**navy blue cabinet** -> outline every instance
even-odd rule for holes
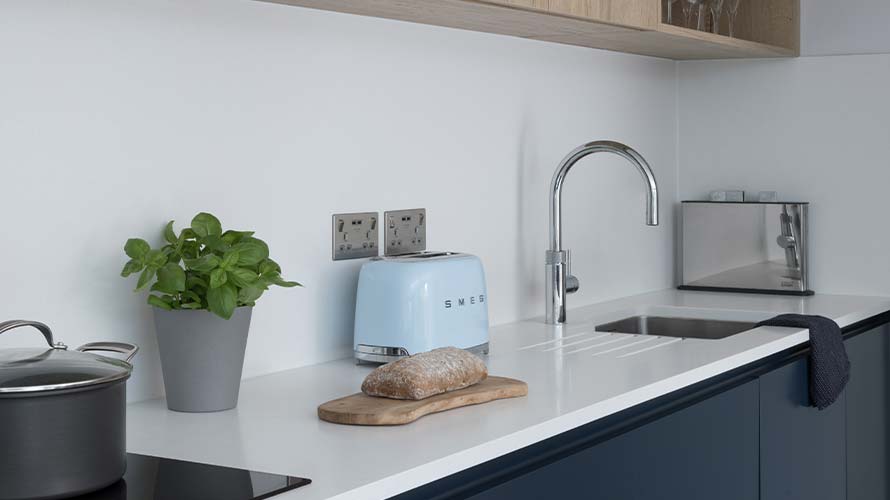
[[[890,424],[890,326],[885,325],[847,340],[846,344],[851,363],[851,379],[847,389],[847,500],[861,500],[890,499],[890,433],[887,428]]]
[[[398,496],[398,500],[509,500],[542,499],[671,500],[890,500],[890,326],[888,313],[848,329],[846,344],[852,367],[851,383],[835,404],[822,412],[810,406],[808,390],[808,354],[805,347],[791,350],[582,427]]]
[[[638,500],[758,500],[758,382],[754,380],[671,414],[471,497],[475,500],[569,499]]]
[[[846,497],[845,393],[832,406],[822,411],[809,406],[808,383],[808,359],[802,358],[763,375],[760,380],[760,421],[761,425],[760,458],[761,500],[842,500]]]

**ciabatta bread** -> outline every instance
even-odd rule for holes
[[[419,400],[438,394],[461,389],[479,383],[487,377],[487,367],[480,358],[464,350],[453,347],[446,347],[407,357],[379,367],[370,373],[363,382],[361,389],[367,395],[396,399]]]

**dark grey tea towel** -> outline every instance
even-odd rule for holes
[[[809,379],[809,393],[812,405],[822,410],[833,404],[843,391],[850,377],[850,363],[844,345],[840,327],[832,320],[823,316],[792,314],[783,314],[759,323],[757,326],[767,326],[809,328],[811,346]]]

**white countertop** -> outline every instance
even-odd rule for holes
[[[760,328],[721,340],[678,339],[592,332],[594,325],[638,314],[749,320],[754,321],[787,311],[831,317],[843,327],[890,310],[890,298],[822,295],[793,297],[666,290],[569,310],[569,323],[561,329],[546,325],[539,319],[494,327],[491,331],[491,355],[487,358],[490,374],[522,379],[529,384],[529,395],[427,416],[412,424],[396,427],[364,427],[335,425],[317,420],[316,407],[322,402],[356,392],[370,368],[346,359],[244,380],[238,409],[219,413],[189,414],[168,411],[163,399],[129,404],[127,449],[131,452],[310,478],[313,484],[276,497],[283,499],[374,499],[392,496],[781,351],[808,341],[808,332],[781,328]]]

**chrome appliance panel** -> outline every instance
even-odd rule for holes
[[[682,247],[680,267],[681,289],[810,295],[808,265],[808,204],[793,202],[713,202],[683,201],[682,206]]]

